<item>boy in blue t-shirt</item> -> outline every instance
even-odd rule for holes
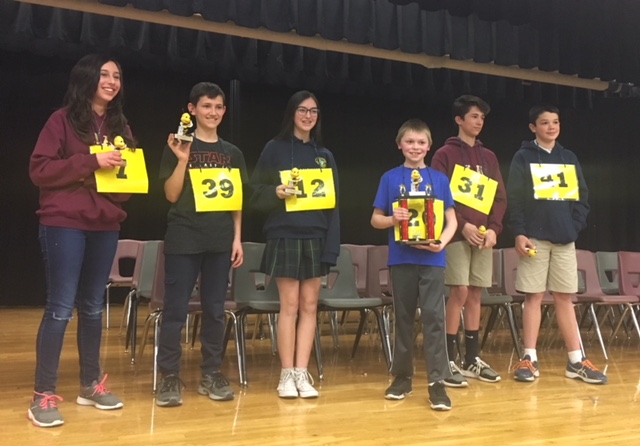
[[[451,410],[451,402],[447,395],[443,381],[451,376],[446,344],[444,289],[445,247],[456,231],[457,223],[448,179],[445,175],[426,166],[425,159],[432,142],[430,129],[422,120],[413,119],[403,123],[398,132],[396,141],[405,158],[403,164],[387,172],[382,176],[375,200],[371,223],[374,228],[389,230],[389,264],[394,300],[395,322],[395,341],[393,362],[391,371],[396,377],[385,393],[385,398],[399,400],[412,392],[413,359],[413,330],[416,308],[420,307],[423,330],[423,340],[429,383],[429,397],[431,408],[435,410]],[[407,245],[395,241],[395,227],[405,221],[412,225],[412,220],[420,218],[417,213],[400,206],[393,207],[403,190],[409,190],[417,174],[411,175],[417,171],[422,180],[419,190],[430,190],[437,200],[442,200],[444,207],[444,224],[438,243]]]

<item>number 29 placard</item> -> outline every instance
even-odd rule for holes
[[[336,204],[336,195],[332,169],[330,168],[325,168],[321,169],[300,169],[296,184],[299,194],[285,198],[285,206],[287,212],[333,209]],[[289,184],[291,177],[291,170],[280,171],[280,178],[283,184]]]

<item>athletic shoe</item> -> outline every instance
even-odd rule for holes
[[[478,379],[484,382],[494,383],[500,381],[501,379],[500,375],[494,370],[485,362],[478,357],[476,357],[475,362],[471,363],[465,365],[461,371],[462,375],[469,378],[473,378]]]
[[[429,385],[428,389],[429,395],[430,406],[433,410],[442,411],[446,411],[451,410],[452,405],[451,401],[447,395],[445,385],[441,382],[436,382],[432,385]]]
[[[229,401],[234,399],[234,394],[227,379],[219,372],[215,372],[211,374],[205,374],[202,378],[200,385],[197,392],[202,395],[208,395],[210,399],[218,401]]]
[[[307,369],[294,369],[294,374],[295,386],[300,397],[303,398],[317,398],[319,394],[317,390],[313,386],[314,381],[312,377],[309,373]]]
[[[386,389],[385,394],[385,399],[396,400],[402,400],[408,395],[412,393],[412,378],[408,377],[396,376],[394,380],[390,386]]]
[[[108,375],[105,374],[101,382],[99,384],[95,379],[90,386],[81,388],[80,393],[76,400],[77,404],[85,406],[94,406],[98,409],[105,410],[112,410],[122,408],[124,404],[120,399],[109,391],[105,385]]]
[[[28,413],[28,417],[36,427],[51,427],[63,425],[64,420],[58,409],[56,399],[63,402],[63,398],[49,391],[41,393],[35,392]]]
[[[177,374],[168,374],[170,375],[163,376],[156,397],[156,405],[163,407],[173,407],[182,405],[181,391],[185,386]]]
[[[568,363],[565,371],[565,375],[567,378],[578,379],[591,384],[606,384],[608,381],[607,377],[601,372],[587,359],[583,358],[581,362],[573,363]]]
[[[448,387],[460,388],[464,387],[468,387],[468,382],[464,377],[461,371],[454,361],[450,361],[450,368],[452,376],[443,380],[443,384]]]
[[[538,365],[538,361],[531,361],[530,355],[525,355],[521,361],[515,365],[514,370],[514,380],[522,382],[532,382],[540,376]]]
[[[278,393],[280,398],[298,398],[298,392],[294,376],[294,369],[282,369],[279,384],[277,388]]]

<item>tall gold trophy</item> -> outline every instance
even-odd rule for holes
[[[421,215],[416,216],[420,220],[412,222],[412,219],[400,222],[400,243],[409,245],[416,244],[440,244],[441,242],[436,238],[435,225],[436,227],[434,205],[435,197],[432,193],[431,185],[427,184],[422,192],[420,189],[421,184],[423,180],[418,170],[413,170],[411,176],[411,188],[408,192],[405,186],[401,184],[400,191],[400,196],[398,200],[399,206],[405,209],[411,210],[410,201],[415,204],[416,201],[421,202],[420,211]],[[423,224],[419,224],[421,219]]]

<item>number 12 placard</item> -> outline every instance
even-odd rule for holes
[[[336,206],[336,195],[332,169],[330,168],[324,168],[322,169],[300,169],[298,179],[296,183],[297,188],[301,193],[285,199],[286,212],[332,209]],[[280,178],[283,184],[289,184],[291,177],[291,170],[280,171]]]

